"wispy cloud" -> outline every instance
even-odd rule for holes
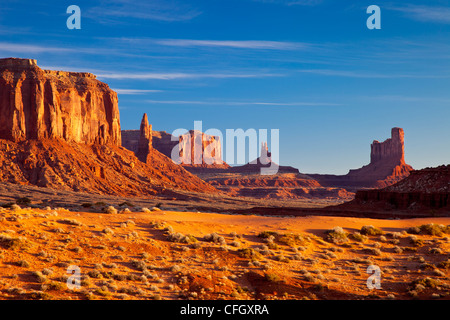
[[[285,50],[290,50],[309,47],[307,43],[303,43],[276,41],[243,40],[239,41],[233,40],[204,40],[182,39],[162,39],[160,40],[155,40],[156,44],[168,46],[191,47],[226,47],[230,48],[253,49]]]
[[[446,104],[450,103],[450,99],[449,98],[439,97],[431,96],[433,97],[418,96],[410,95],[379,95],[375,96],[366,96],[354,97],[365,100],[371,99],[372,100],[376,100],[402,102],[409,102],[430,103],[441,103]]]
[[[450,75],[424,74],[411,74],[379,73],[367,71],[353,71],[341,70],[319,69],[306,69],[302,70],[297,70],[297,72],[315,74],[317,75],[343,77],[358,78],[388,79],[393,78],[419,78],[432,79],[449,78]]]
[[[252,78],[269,77],[284,76],[280,74],[269,74],[261,73],[249,74],[227,73],[130,73],[126,72],[124,73],[105,73],[97,74],[98,78],[111,79],[119,79],[124,80],[128,79],[139,80],[166,80],[189,79],[213,78],[217,79],[238,78]]]
[[[121,19],[122,18],[130,18],[144,20],[153,20],[166,22],[187,21],[199,16],[202,13],[197,9],[192,7],[183,2],[172,0],[158,0],[146,1],[124,0],[101,0],[99,5],[88,9],[86,13],[86,17],[102,22],[113,22]]]
[[[157,104],[182,105],[204,105],[215,106],[219,105],[224,106],[338,106],[341,105],[336,103],[318,102],[278,102],[244,101],[211,101],[173,100],[147,100],[148,103]]]
[[[408,17],[415,20],[426,22],[433,22],[437,23],[450,24],[450,7],[433,6],[417,5],[408,5],[400,7],[398,6],[393,6],[388,9],[402,12]]]
[[[29,54],[48,53],[66,53],[74,51],[74,50],[66,48],[58,47],[46,46],[38,45],[22,44],[18,44],[7,42],[0,42],[0,52],[25,53]]]

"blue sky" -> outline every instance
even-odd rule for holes
[[[155,129],[171,132],[178,128],[191,129],[196,120],[203,120],[203,128],[232,129],[280,129],[280,163],[297,167],[301,172],[344,174],[369,162],[370,144],[374,139],[381,141],[389,137],[391,128],[397,126],[405,129],[407,162],[417,169],[450,163],[450,0],[429,1],[263,0],[179,0],[133,1],[129,0],[53,1],[48,2],[4,0],[0,3],[0,57],[37,58],[39,66],[48,69],[92,72],[118,92],[122,129],[138,129],[144,111]],[[381,30],[368,30],[366,8],[373,3],[381,7]],[[81,8],[81,30],[70,30],[66,28],[67,7],[74,4]]]

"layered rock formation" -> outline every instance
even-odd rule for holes
[[[404,131],[400,128],[393,128],[391,131],[391,137],[384,142],[374,141],[371,146],[371,163],[359,169],[352,170],[346,175],[335,175],[307,174],[318,181],[324,186],[331,187],[343,187],[353,191],[362,188],[377,188],[389,186],[407,177],[413,168],[409,165],[405,163],[404,142]]]
[[[121,147],[121,133],[117,94],[91,74],[43,70],[38,67],[35,60],[9,58],[0,60],[0,182],[6,182],[94,193],[128,196],[146,196],[160,194],[170,194],[179,189],[202,192],[218,192],[215,188],[185,170],[157,151],[151,149],[152,129],[145,114],[141,126],[141,134],[138,140],[136,151],[141,161],[131,152]]]
[[[404,129],[396,127],[391,129],[391,137],[383,142],[381,142],[374,140],[371,146],[371,150],[370,163],[373,164],[378,162],[391,163],[395,165],[401,165],[405,164],[404,149]]]
[[[178,161],[172,157],[173,160],[184,165],[194,166],[202,166],[200,167],[215,165],[223,165],[221,141],[219,137],[205,134],[205,133],[193,130],[190,130],[189,132],[179,137],[179,157]]]
[[[109,144],[119,146],[121,142],[120,120],[117,95],[108,85],[97,80],[95,76],[89,73],[79,73],[43,70],[36,65],[36,60],[8,58],[0,60],[0,138],[18,142],[32,139],[59,138],[69,142],[93,144]]]
[[[439,209],[446,208],[450,211],[450,165],[433,168],[428,168],[420,170],[413,170],[407,178],[391,186],[382,189],[366,190],[361,190],[356,193],[355,200],[350,205],[363,205],[368,207],[375,206],[390,209],[419,209],[428,208]]]
[[[184,134],[176,137],[164,131],[152,131],[152,136],[151,141],[152,147],[171,159],[176,163],[180,164],[188,170],[197,172],[203,168],[218,169],[230,168],[222,159],[222,151],[221,142],[219,137],[205,134],[204,133],[192,130]],[[126,148],[138,154],[139,145],[142,140],[146,141],[145,138],[139,138],[142,134],[142,127],[141,131],[137,130],[132,130],[122,131],[123,138],[122,145]]]
[[[218,189],[232,196],[247,197],[262,199],[277,199],[282,200],[309,199],[343,199],[348,200],[353,199],[354,194],[347,191],[341,188],[325,188],[321,186],[319,182],[306,175],[300,173],[298,169],[288,166],[281,166],[273,161],[271,153],[266,142],[261,145],[260,157],[244,165],[232,167],[223,170],[211,169],[200,171],[190,171],[197,175]]]

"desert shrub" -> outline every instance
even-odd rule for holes
[[[335,244],[339,244],[346,243],[348,240],[347,233],[340,227],[338,226],[334,228],[325,232],[326,236],[325,238],[326,240]]]
[[[389,232],[391,233],[386,233],[386,237],[387,236],[393,239],[400,239],[402,237],[402,233],[398,232]]]
[[[417,247],[423,246],[423,240],[419,239],[418,238],[414,236],[410,236],[409,238],[410,244],[411,244]]]
[[[242,238],[242,235],[240,235],[233,231],[234,232],[229,233],[231,234],[229,235],[235,239],[236,238]]]
[[[77,226],[81,226],[84,224],[74,219],[69,219],[65,218],[67,219],[61,219],[57,221],[60,223],[67,224]]]
[[[258,260],[262,259],[262,255],[258,252],[251,248],[243,248],[245,249],[240,249],[237,251],[239,256],[242,258],[245,258],[253,260]]]
[[[430,254],[442,254],[443,252],[443,250],[439,248],[430,248],[429,251]]]
[[[171,241],[172,242],[186,243],[187,244],[194,243],[198,241],[193,235],[184,235],[180,233],[169,233],[167,236],[167,240]]]
[[[283,255],[281,254],[279,255],[277,255],[273,258],[276,260],[281,262],[288,263],[291,261]]]
[[[42,284],[41,286],[41,290],[46,291],[51,290],[58,291],[66,289],[64,284],[60,282],[53,281],[47,284]]]
[[[272,273],[267,273],[267,271],[264,275],[264,277],[267,281],[272,282],[278,282],[282,281],[282,279],[278,274]]]
[[[108,228],[103,229],[102,232],[103,233],[109,235],[107,234],[112,235],[114,234],[114,231],[111,229],[107,227]]]
[[[127,280],[127,276],[124,274],[120,274],[114,273],[113,275],[113,279],[119,281],[125,281]]]
[[[361,234],[364,235],[371,235],[369,236],[382,235],[383,233],[383,231],[382,230],[371,225],[367,225],[369,226],[363,226],[360,231]]]
[[[420,269],[425,270],[434,270],[436,268],[433,264],[427,263],[422,263],[419,267]]]
[[[433,279],[429,277],[425,277],[427,278],[417,279],[411,282],[411,285],[414,287],[421,286],[424,288],[433,288],[433,289],[440,285],[441,283],[439,280]]]
[[[360,242],[366,242],[368,239],[368,237],[358,232],[356,232],[351,234],[350,233],[349,237],[354,240]]]
[[[193,249],[197,249],[201,248],[201,243],[199,242],[194,242],[196,243],[193,243],[189,246]]]
[[[307,241],[301,235],[297,234],[290,233],[288,234],[277,235],[275,240],[282,244],[284,244],[288,246],[293,246],[302,245]]]
[[[132,260],[131,262],[133,267],[140,271],[145,271],[147,269],[147,265],[146,265],[145,261],[141,260]]]
[[[32,272],[32,274],[35,278],[37,282],[41,283],[45,283],[47,281],[47,277],[39,271],[36,271]]]
[[[229,244],[232,246],[236,247],[240,247],[240,242],[237,241],[233,241]]]
[[[258,234],[258,237],[266,239],[270,237],[271,236],[275,237],[275,236],[279,234],[277,232],[269,231],[263,231]]]
[[[0,246],[4,247],[4,248],[13,250],[18,249],[23,249],[27,247],[28,247],[28,243],[24,237],[14,237],[7,235],[0,234]]]
[[[162,230],[164,231],[169,233],[169,234],[174,232],[174,231],[173,227],[169,225],[169,226],[166,227]]]
[[[394,252],[397,253],[401,254],[403,251],[403,249],[398,246],[395,246],[393,249]]]
[[[48,268],[44,268],[42,271],[42,275],[43,274],[47,276],[49,276],[53,274],[53,270]]]
[[[21,207],[17,204],[12,204],[10,207],[11,210],[14,211],[20,211],[21,209]]]
[[[88,276],[91,278],[101,278],[102,276],[101,272],[98,270],[91,270],[88,272]]]
[[[203,238],[205,241],[222,244],[225,244],[226,242],[224,237],[220,236],[216,233],[210,233],[212,234],[205,235]]]
[[[177,273],[180,272],[182,268],[178,265],[174,265],[170,268],[171,272]]]
[[[145,207],[140,210],[145,213],[150,213],[151,211],[151,210]]]
[[[407,232],[410,234],[420,234],[421,231],[419,227],[411,227],[407,229]]]
[[[21,267],[27,268],[30,267],[30,263],[26,260],[18,260],[16,264]]]
[[[380,256],[382,254],[380,250],[377,248],[365,248],[363,251],[366,253],[373,255]]]
[[[118,213],[117,209],[113,206],[109,206],[105,208],[104,211],[105,213],[112,214],[116,214]]]
[[[425,224],[417,227],[413,227],[408,229],[408,233],[413,234],[420,234],[436,236],[441,236],[445,233],[449,234],[450,232],[450,226],[440,225],[432,223],[428,224]]]

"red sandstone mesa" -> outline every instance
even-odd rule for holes
[[[185,170],[157,151],[151,148],[151,128],[145,115],[141,125],[142,136],[138,144],[141,161],[131,152],[121,147],[121,133],[117,94],[106,84],[98,81],[93,74],[43,70],[37,66],[36,60],[9,58],[0,60],[0,169],[0,182],[37,185],[37,186],[104,194],[141,196],[167,192],[176,189],[205,192],[218,192],[215,188]]]
[[[121,141],[120,120],[117,94],[109,88],[107,84],[98,81],[95,76],[89,73],[79,73],[43,70],[36,65],[36,60],[9,58],[0,60],[0,138],[18,142],[32,139],[59,138],[69,142],[120,145]]]

